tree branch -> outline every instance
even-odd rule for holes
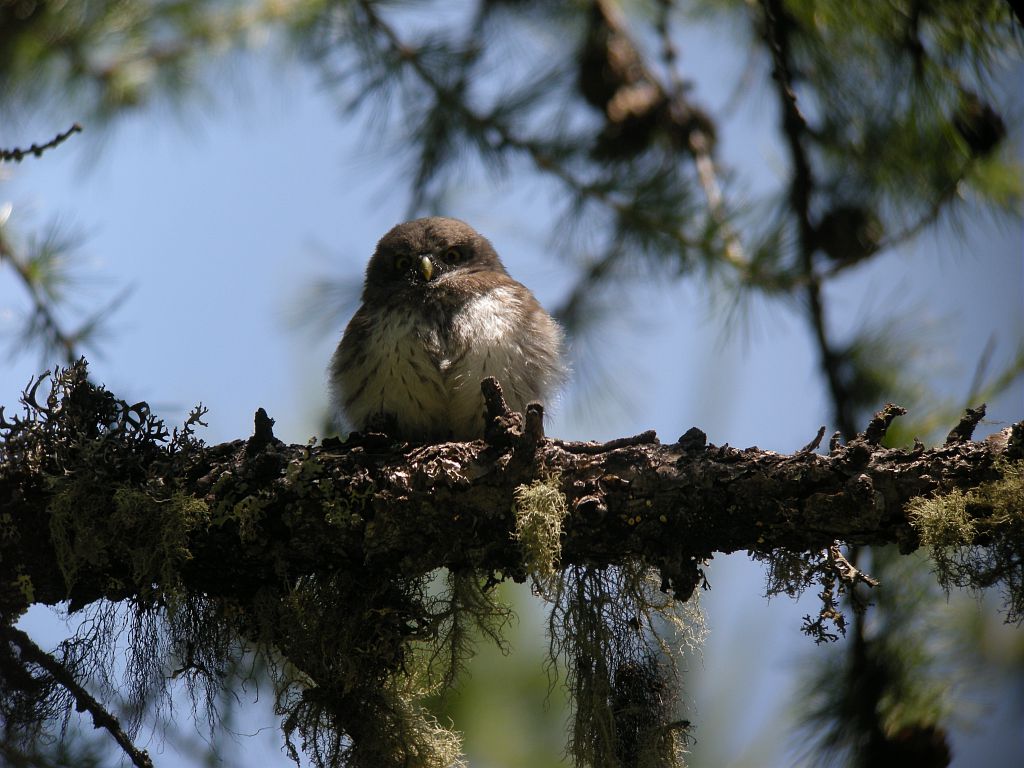
[[[41,649],[26,633],[13,626],[0,625],[0,639],[17,647],[21,662],[38,666],[68,691],[73,697],[78,711],[88,712],[92,719],[94,727],[106,729],[137,768],[154,768],[153,763],[147,752],[136,747],[122,728],[116,717],[105,709],[90,693],[77,682],[71,672],[55,658]]]
[[[702,432],[693,428],[673,444],[661,444],[652,432],[603,444],[546,440],[539,429],[540,411],[524,419],[506,412],[501,428],[489,430],[489,441],[410,446],[372,433],[315,447],[283,444],[271,437],[191,449],[174,457],[143,451],[132,438],[127,459],[108,443],[118,436],[88,435],[72,424],[60,424],[69,409],[55,406],[49,416],[62,444],[91,453],[87,472],[61,457],[61,474],[51,479],[36,468],[37,450],[16,464],[17,441],[0,467],[0,519],[9,519],[16,533],[0,541],[0,580],[5,584],[31,584],[0,595],[0,613],[11,616],[31,602],[54,604],[70,599],[73,610],[99,599],[117,600],[151,588],[154,579],[172,572],[186,590],[212,596],[250,596],[264,586],[333,569],[342,563],[416,577],[440,568],[472,568],[524,581],[528,574],[523,554],[514,538],[516,489],[537,482],[554,484],[569,512],[563,524],[560,564],[613,565],[638,559],[661,570],[664,584],[685,600],[703,577],[701,564],[718,552],[816,552],[840,542],[851,545],[898,544],[903,552],[915,550],[920,541],[903,508],[911,498],[968,489],[1000,476],[997,459],[1019,456],[1024,423],[1006,441],[954,441],[932,450],[883,448],[878,441],[898,409],[891,407],[877,415],[865,433],[823,455],[802,451],[790,456],[753,448],[707,445]],[[146,498],[182,539],[171,548],[163,531],[151,546],[139,541],[139,513],[113,514],[129,498],[136,507]],[[88,556],[70,564],[52,535],[58,528],[65,538],[94,536]],[[190,526],[183,532],[171,505],[189,501]],[[140,545],[153,564],[140,574],[137,562]],[[73,504],[69,519],[54,522],[54,510]]]
[[[130,405],[88,381],[85,363],[52,374],[48,394],[35,381],[22,396],[24,414],[0,419],[0,625],[10,627],[30,604],[66,604],[72,613],[98,601],[127,602],[140,620],[164,622],[171,653],[211,686],[222,685],[218,674],[236,650],[251,643],[289,661],[275,678],[287,744],[296,733],[317,752],[316,764],[406,765],[408,756],[432,749],[438,766],[452,763],[455,737],[424,718],[402,682],[413,673],[441,686],[468,651],[453,622],[490,622],[506,614],[485,595],[494,583],[558,573],[569,584],[580,577],[597,586],[607,602],[591,607],[583,596],[548,594],[567,626],[560,641],[579,665],[570,675],[591,674],[592,652],[576,646],[601,624],[605,645],[642,658],[644,636],[615,629],[641,613],[653,633],[654,613],[668,620],[705,580],[704,565],[717,552],[745,551],[772,564],[771,589],[790,592],[817,581],[824,607],[804,628],[820,640],[834,639],[826,625],[846,626],[835,595],[859,583],[873,584],[837,546],[894,543],[907,553],[924,541],[948,564],[979,557],[984,569],[959,566],[957,584],[1001,584],[1015,607],[1021,600],[1019,550],[1024,531],[1019,489],[1024,486],[1024,422],[980,443],[963,436],[931,450],[882,448],[883,434],[900,409],[890,405],[845,446],[834,444],[826,457],[805,449],[789,456],[759,449],[709,445],[700,429],[690,428],[675,444],[661,444],[652,432],[601,444],[550,440],[543,436],[541,407],[531,403],[525,416],[510,411],[493,379],[483,382],[488,424],[483,441],[410,445],[373,432],[315,445],[285,445],[273,436],[271,418],[257,411],[253,438],[205,447],[192,434],[202,409],[172,433],[143,403]],[[457,585],[448,596],[431,596],[431,578],[444,567]],[[155,653],[137,660],[134,676],[164,668]],[[80,691],[67,686],[81,706],[95,713]],[[93,638],[89,653],[101,654],[105,640]],[[422,656],[427,666],[414,673],[408,665]],[[907,502],[936,495],[931,506]]]

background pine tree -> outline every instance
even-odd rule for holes
[[[1021,23],[1007,2],[579,2],[392,3],[388,2],[51,3],[17,0],[0,5],[0,148],[43,144],[78,120],[87,130],[39,157],[5,155],[0,210],[0,319],[14,353],[0,375],[0,402],[12,404],[33,371],[88,354],[96,377],[173,414],[200,400],[211,404],[211,442],[245,435],[255,406],[267,405],[287,440],[304,443],[320,411],[323,352],[343,325],[373,241],[398,218],[432,211],[461,215],[496,240],[516,276],[533,287],[573,334],[576,378],[550,433],[587,438],[701,425],[713,440],[796,451],[822,422],[850,437],[887,400],[910,407],[913,421],[895,423],[890,441],[941,440],[963,407],[990,402],[988,432],[1020,417],[1024,359],[1020,208]],[[1020,706],[1010,692],[1021,674],[1021,633],[1001,631],[994,611],[946,603],[923,558],[911,564],[887,551],[854,551],[849,559],[896,589],[850,596],[873,604],[829,649],[811,648],[792,619],[779,634],[803,661],[786,670],[804,728],[762,714],[781,705],[756,695],[757,682],[714,677],[686,684],[699,740],[690,764],[790,764],[800,753],[848,765],[941,764],[950,750],[962,766],[1024,750],[1011,726]],[[470,760],[558,764],[562,720],[505,694],[514,681],[538,701],[547,679],[480,659],[458,696],[442,705],[466,731]],[[745,607],[734,634],[808,610],[775,603]],[[524,603],[515,657],[533,673],[539,630]],[[716,592],[756,594],[748,568],[708,571]],[[154,186],[111,166],[119,156],[164,158]],[[286,314],[323,334],[302,356],[290,351]],[[989,739],[989,759],[971,752],[970,729],[987,718],[1008,724]],[[731,610],[713,591],[709,661],[736,640],[716,633],[715,611]],[[742,732],[723,700],[762,700]],[[283,127],[266,92],[311,120]],[[169,742],[181,755],[205,753],[186,728]],[[96,200],[97,191],[136,185],[156,193]],[[237,207],[231,197],[255,185],[259,209]],[[303,159],[310,178],[266,172]],[[215,188],[219,205],[203,208],[201,188]],[[163,716],[137,702],[160,732]],[[755,669],[778,661],[769,645]],[[980,719],[969,714],[971,697],[982,697]],[[156,337],[151,321],[177,329]],[[518,738],[506,722],[526,721]],[[534,740],[539,721],[555,726]]]

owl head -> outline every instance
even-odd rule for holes
[[[457,219],[438,217],[427,217],[396,225],[380,240],[367,268],[363,302],[388,301],[455,289],[460,283],[475,282],[484,273],[508,274],[490,242],[467,224]]]

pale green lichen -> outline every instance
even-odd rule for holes
[[[234,504],[228,517],[237,524],[240,541],[245,544],[257,543],[268,503],[267,499],[251,495],[245,497],[238,502]]]
[[[317,499],[321,505],[325,520],[330,524],[345,530],[364,524],[363,514],[374,493],[374,487],[369,483],[337,482],[330,476],[322,462],[307,449],[301,456],[289,462],[285,474],[289,494],[298,499]]]
[[[303,489],[313,484],[318,479],[325,475],[325,469],[322,463],[312,456],[307,448],[300,458],[289,462],[285,475],[285,479],[292,488],[292,492],[301,497],[304,495]]]
[[[557,572],[560,557],[562,524],[567,514],[566,499],[560,488],[558,475],[552,475],[527,485],[521,485],[515,489],[515,538],[519,541],[527,570],[542,582],[552,579]]]
[[[208,508],[205,502],[181,491],[174,491],[166,498],[158,498],[145,491],[129,488],[120,488],[113,493],[114,507],[110,525],[133,532],[130,555],[133,575],[137,582],[155,575],[164,586],[177,584],[182,563],[192,559],[188,541],[195,531],[203,527],[208,519]]]
[[[459,734],[442,727],[424,707],[424,697],[450,684],[450,671],[458,666],[465,651],[458,639],[480,596],[468,596],[470,573],[450,576],[448,589],[438,593],[438,583],[428,578],[393,581],[367,569],[359,569],[300,580],[287,595],[271,594],[254,607],[266,641],[288,660],[271,669],[289,751],[298,760],[298,740],[317,766],[446,768],[461,765]],[[405,622],[414,620],[419,629],[413,638]],[[341,738],[340,726],[352,738]]]
[[[957,490],[939,496],[912,499],[907,506],[908,518],[920,535],[922,543],[930,548],[940,583],[948,590],[954,587],[985,588],[999,583],[1005,593],[1008,622],[1024,621],[1024,562],[1020,554],[1024,549],[1024,461],[1000,461],[996,466],[1002,477],[966,492]]]
[[[15,585],[27,604],[32,604],[35,600],[35,590],[30,576],[26,574],[20,574],[15,581]]]
[[[50,503],[50,528],[59,563],[69,588],[73,587],[79,571],[85,567],[104,571],[115,564],[130,563],[130,575],[135,584],[159,584],[162,591],[168,591],[180,582],[179,572],[182,563],[191,557],[187,543],[194,530],[206,522],[208,511],[204,502],[178,490],[161,499],[147,491],[125,486],[111,489],[100,483],[82,479],[74,479],[64,483]]]

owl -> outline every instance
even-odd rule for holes
[[[528,402],[547,402],[567,377],[563,331],[526,287],[510,277],[490,242],[462,220],[432,216],[397,225],[381,239],[367,267],[360,306],[346,328],[330,364],[329,376],[332,405],[349,428],[360,431],[378,430],[409,441],[468,440],[483,437],[485,408],[479,382],[493,376],[500,384],[510,409],[523,412]]]

